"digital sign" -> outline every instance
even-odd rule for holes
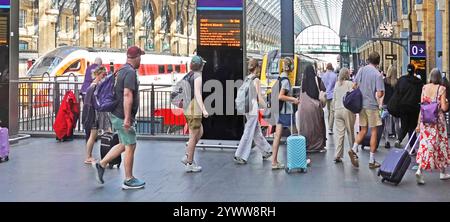
[[[200,46],[213,47],[219,47],[223,46],[232,47],[241,47],[241,19],[204,19],[200,19],[200,31],[199,36]]]
[[[10,0],[0,0],[0,8],[10,8]]]
[[[411,41],[410,44],[410,54],[412,58],[425,58],[427,57],[426,48],[426,42],[424,41]]]
[[[197,0],[197,7],[243,7],[243,0]]]

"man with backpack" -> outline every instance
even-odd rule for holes
[[[193,56],[190,67],[192,71],[185,77],[183,81],[187,81],[190,85],[189,90],[183,92],[183,95],[189,95],[188,101],[184,103],[184,113],[189,129],[189,140],[186,153],[181,162],[185,165],[185,169],[187,173],[197,173],[202,171],[202,167],[196,164],[194,156],[195,154],[195,149],[203,134],[202,118],[208,118],[209,115],[203,102],[202,90],[203,86],[202,74],[204,66],[206,62],[202,57],[198,56]]]
[[[106,155],[104,159],[94,165],[98,182],[104,184],[103,176],[105,169],[109,162],[111,162],[125,152],[125,180],[122,186],[122,188],[126,190],[131,189],[143,189],[146,183],[138,179],[133,176],[133,168],[134,156],[136,148],[136,142],[135,117],[138,111],[140,98],[139,95],[139,86],[137,70],[139,69],[141,61],[141,56],[146,53],[137,46],[133,46],[128,49],[127,54],[127,62],[117,73],[116,80],[116,84],[114,88],[114,92],[117,103],[116,108],[112,111],[111,120],[113,127],[118,133],[120,143],[116,146]]]
[[[357,153],[359,145],[361,145],[367,133],[369,128],[371,128],[370,151],[369,169],[376,169],[381,166],[375,159],[375,153],[377,150],[377,144],[378,136],[377,127],[382,126],[382,122],[378,100],[384,96],[384,90],[385,92],[383,77],[377,68],[379,66],[381,58],[378,52],[371,52],[368,59],[369,65],[361,68],[356,76],[354,83],[355,84],[354,89],[359,88],[362,94],[362,110],[359,114],[359,118],[361,130],[357,136],[353,148],[348,152],[353,166],[355,167],[359,167],[359,162]]]

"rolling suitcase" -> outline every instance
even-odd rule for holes
[[[10,149],[9,142],[9,132],[8,128],[0,128],[0,163],[9,161],[9,153]]]
[[[389,182],[395,184],[396,186],[400,183],[409,167],[411,163],[410,151],[407,150],[414,136],[411,136],[410,140],[406,145],[405,149],[392,149],[386,157],[382,164],[377,175],[382,177],[382,182]],[[420,139],[418,136],[413,146],[414,148]]]
[[[105,132],[101,137],[101,145],[100,149],[101,159],[105,159],[104,158],[112,148],[118,144],[119,144],[119,138],[117,133],[113,133]],[[109,168],[111,169],[115,166],[117,166],[117,168],[121,168],[120,167],[122,160],[121,156],[118,157],[109,163]]]
[[[368,128],[368,131],[361,145],[363,150],[366,147],[370,147],[371,132],[371,128]],[[377,127],[377,145],[376,145],[378,148],[383,134],[384,129],[384,125]]]
[[[306,142],[306,138],[303,136],[299,135],[295,135],[292,133],[293,123],[291,126],[291,134],[292,135],[287,138],[287,164],[286,169],[285,169],[287,173],[300,172],[306,173],[307,171],[308,166],[307,161]],[[291,122],[293,121],[292,119]]]

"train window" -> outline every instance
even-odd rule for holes
[[[81,67],[81,61],[79,60],[75,62],[64,72],[68,72],[79,71]]]
[[[173,66],[174,65],[168,65],[168,73],[172,73],[174,71]]]
[[[181,73],[181,65],[175,65],[175,72],[177,73]]]
[[[165,69],[164,65],[160,65],[158,66],[159,74],[164,74],[165,73]]]

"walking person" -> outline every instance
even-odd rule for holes
[[[432,69],[430,77],[430,83],[424,86],[421,98],[422,104],[429,104],[434,102],[439,103],[437,121],[433,123],[424,123],[427,121],[419,114],[419,124],[416,129],[416,133],[420,133],[420,144],[416,160],[419,165],[419,168],[416,173],[416,178],[419,185],[425,185],[423,171],[436,170],[440,171],[440,180],[446,180],[450,179],[450,175],[446,173],[446,169],[450,163],[450,150],[448,142],[448,137],[446,129],[446,122],[444,112],[448,110],[449,106],[449,102],[446,96],[446,87],[442,85],[443,81],[441,73],[438,69]]]
[[[321,78],[325,86],[326,90],[326,97],[327,101],[326,104],[328,112],[328,119],[329,135],[333,135],[334,122],[335,114],[335,107],[333,107],[333,94],[336,84],[337,80],[337,76],[331,63],[327,64],[327,69],[326,73],[321,76]]]
[[[385,149],[390,149],[391,145],[389,141],[389,136],[393,135],[397,136],[400,131],[400,119],[393,116],[389,113],[387,107],[391,99],[394,95],[394,90],[397,84],[398,80],[397,75],[398,75],[396,66],[391,65],[389,68],[385,80],[384,78],[385,94],[383,98],[382,97],[383,103],[383,112],[382,119],[384,123],[384,132],[383,132],[386,143],[385,144]]]
[[[203,85],[202,74],[204,66],[206,62],[202,57],[198,56],[193,56],[190,67],[191,71],[189,74],[189,81],[191,89],[191,100],[188,106],[185,108],[184,113],[189,129],[189,139],[186,153],[181,162],[185,165],[186,172],[191,173],[196,173],[202,171],[202,167],[198,165],[195,161],[195,149],[198,143],[203,135],[203,130],[202,121],[203,117],[208,119],[209,115],[204,104],[203,99],[202,91]]]
[[[355,127],[356,115],[345,108],[343,103],[343,99],[348,92],[352,91],[353,87],[353,83],[350,81],[350,71],[346,68],[341,68],[339,75],[339,79],[336,85],[334,92],[334,101],[335,113],[336,137],[337,148],[335,156],[335,163],[342,163],[342,159],[344,158],[344,148],[345,134],[347,133],[350,148],[352,146],[355,140],[354,125]]]
[[[397,92],[400,97],[400,109],[401,129],[399,134],[398,139],[395,144],[395,148],[400,148],[403,146],[401,144],[408,133],[409,136],[413,136],[414,131],[418,123],[418,119],[420,111],[420,100],[422,93],[423,81],[415,76],[415,69],[414,65],[410,64],[407,69],[409,74],[400,78],[396,88]]]
[[[293,126],[294,118],[293,105],[299,105],[299,100],[293,96],[293,90],[289,79],[289,75],[294,69],[294,64],[292,58],[286,57],[288,58],[283,59],[283,71],[280,76],[279,81],[279,94],[278,99],[280,103],[279,109],[280,113],[279,114],[272,148],[273,152],[272,166],[272,170],[278,170],[285,169],[285,165],[278,161],[278,154],[282,133],[284,128],[289,128]],[[316,75],[315,71],[313,74]],[[274,87],[277,88],[278,86]]]
[[[376,169],[381,166],[375,159],[375,154],[377,150],[377,145],[378,133],[377,127],[382,126],[382,122],[379,107],[378,99],[381,99],[384,95],[385,88],[384,87],[383,77],[376,67],[379,66],[381,58],[378,52],[371,52],[368,59],[369,65],[366,66],[360,69],[355,79],[354,88],[359,87],[363,96],[363,103],[362,110],[359,114],[359,124],[361,129],[352,148],[349,152],[350,158],[354,167],[359,167],[358,150],[368,132],[368,128],[371,128],[370,152],[369,167],[371,169]]]
[[[251,59],[249,62],[248,67],[249,73],[246,81],[250,81],[249,94],[249,110],[245,115],[247,120],[242,138],[241,139],[237,150],[235,154],[234,161],[238,164],[246,164],[250,155],[252,146],[252,142],[255,142],[256,146],[262,154],[264,160],[268,160],[272,155],[272,147],[267,141],[262,133],[261,127],[259,121],[259,106],[264,107],[268,107],[261,93],[260,72],[260,68],[257,60]]]
[[[87,93],[88,88],[89,88],[94,80],[93,76],[93,72],[103,65],[103,62],[101,58],[99,57],[98,56],[95,60],[95,62],[87,68],[85,73],[84,80],[81,90],[81,95],[84,102],[84,98]]]
[[[141,62],[141,56],[146,53],[137,46],[133,46],[128,49],[127,54],[127,62],[118,72],[116,78],[115,92],[118,103],[111,116],[112,127],[118,132],[119,140],[119,144],[109,151],[105,158],[94,165],[96,172],[97,179],[100,184],[104,184],[103,175],[107,164],[117,158],[123,153],[125,153],[124,163],[125,173],[125,180],[122,186],[123,189],[140,189],[145,187],[145,182],[134,177],[133,173],[134,157],[136,149],[136,131],[134,127],[137,113],[139,108],[140,99],[139,94],[139,86],[137,70],[139,69]]]
[[[300,103],[297,115],[298,120],[297,125],[299,132],[299,134],[305,137],[307,142],[307,152],[312,153],[318,153],[316,152],[325,153],[326,151],[326,131],[324,111],[324,104],[320,100],[320,92],[325,92],[325,87],[320,78],[315,75],[314,66],[309,65],[305,68],[302,86],[302,91],[300,97]]]
[[[101,82],[101,81],[106,75],[106,69],[103,67],[98,67],[93,73],[94,79],[90,87],[88,87],[87,91],[84,97],[83,108],[82,122],[85,130],[86,146],[86,155],[85,164],[95,164],[96,160],[93,158],[92,153],[94,145],[97,139],[98,134],[98,130],[105,129],[105,124],[103,123],[100,127],[100,113],[95,110],[93,103],[95,102],[94,93],[97,87],[97,84]]]

